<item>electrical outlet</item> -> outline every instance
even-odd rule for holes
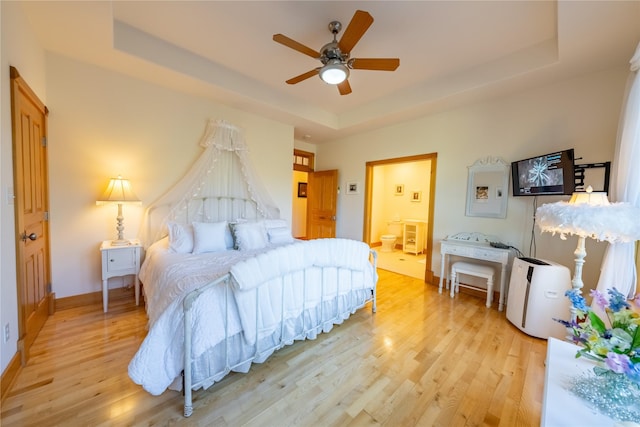
[[[11,324],[7,323],[4,328],[4,343],[6,343],[9,341],[10,337],[10,325]]]

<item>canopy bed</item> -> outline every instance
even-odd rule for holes
[[[192,390],[207,388],[231,372],[248,372],[252,362],[262,363],[275,351],[298,340],[313,339],[320,333],[329,331],[369,302],[374,313],[376,309],[376,253],[362,242],[346,239],[322,239],[303,241],[293,239],[286,221],[278,219],[279,211],[252,172],[241,130],[223,121],[210,121],[201,143],[205,150],[185,177],[147,210],[141,234],[147,254],[140,273],[149,323],[149,332],[129,365],[129,378],[155,396],[168,389],[184,389],[184,416],[192,414]]]

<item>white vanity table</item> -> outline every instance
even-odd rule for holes
[[[493,236],[488,236],[481,233],[458,233],[441,241],[441,268],[439,286],[439,292],[442,293],[443,283],[445,279],[450,287],[451,282],[448,259],[450,255],[458,256],[497,263],[501,265],[501,270],[499,294],[499,303],[498,308],[501,312],[504,306],[507,275],[511,254],[511,250],[491,247],[489,242],[499,240]]]

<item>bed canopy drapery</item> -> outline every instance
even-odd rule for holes
[[[232,219],[279,218],[279,211],[269,194],[257,176],[249,158],[249,151],[241,129],[223,120],[209,119],[199,144],[205,149],[181,180],[147,208],[144,216],[140,234],[145,248],[166,235],[166,222],[175,221],[187,224],[194,221],[205,222]]]

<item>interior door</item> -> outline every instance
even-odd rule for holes
[[[46,137],[47,133],[46,118],[48,111],[44,105],[21,77],[16,69],[11,66],[12,124],[13,134],[15,211],[18,302],[18,345],[23,365],[28,358],[29,348],[49,315],[50,281],[47,163]]]
[[[329,170],[325,171],[309,172],[308,177],[307,200],[307,239],[322,238],[331,238],[335,237],[336,231],[336,218],[338,186],[338,170]]]

